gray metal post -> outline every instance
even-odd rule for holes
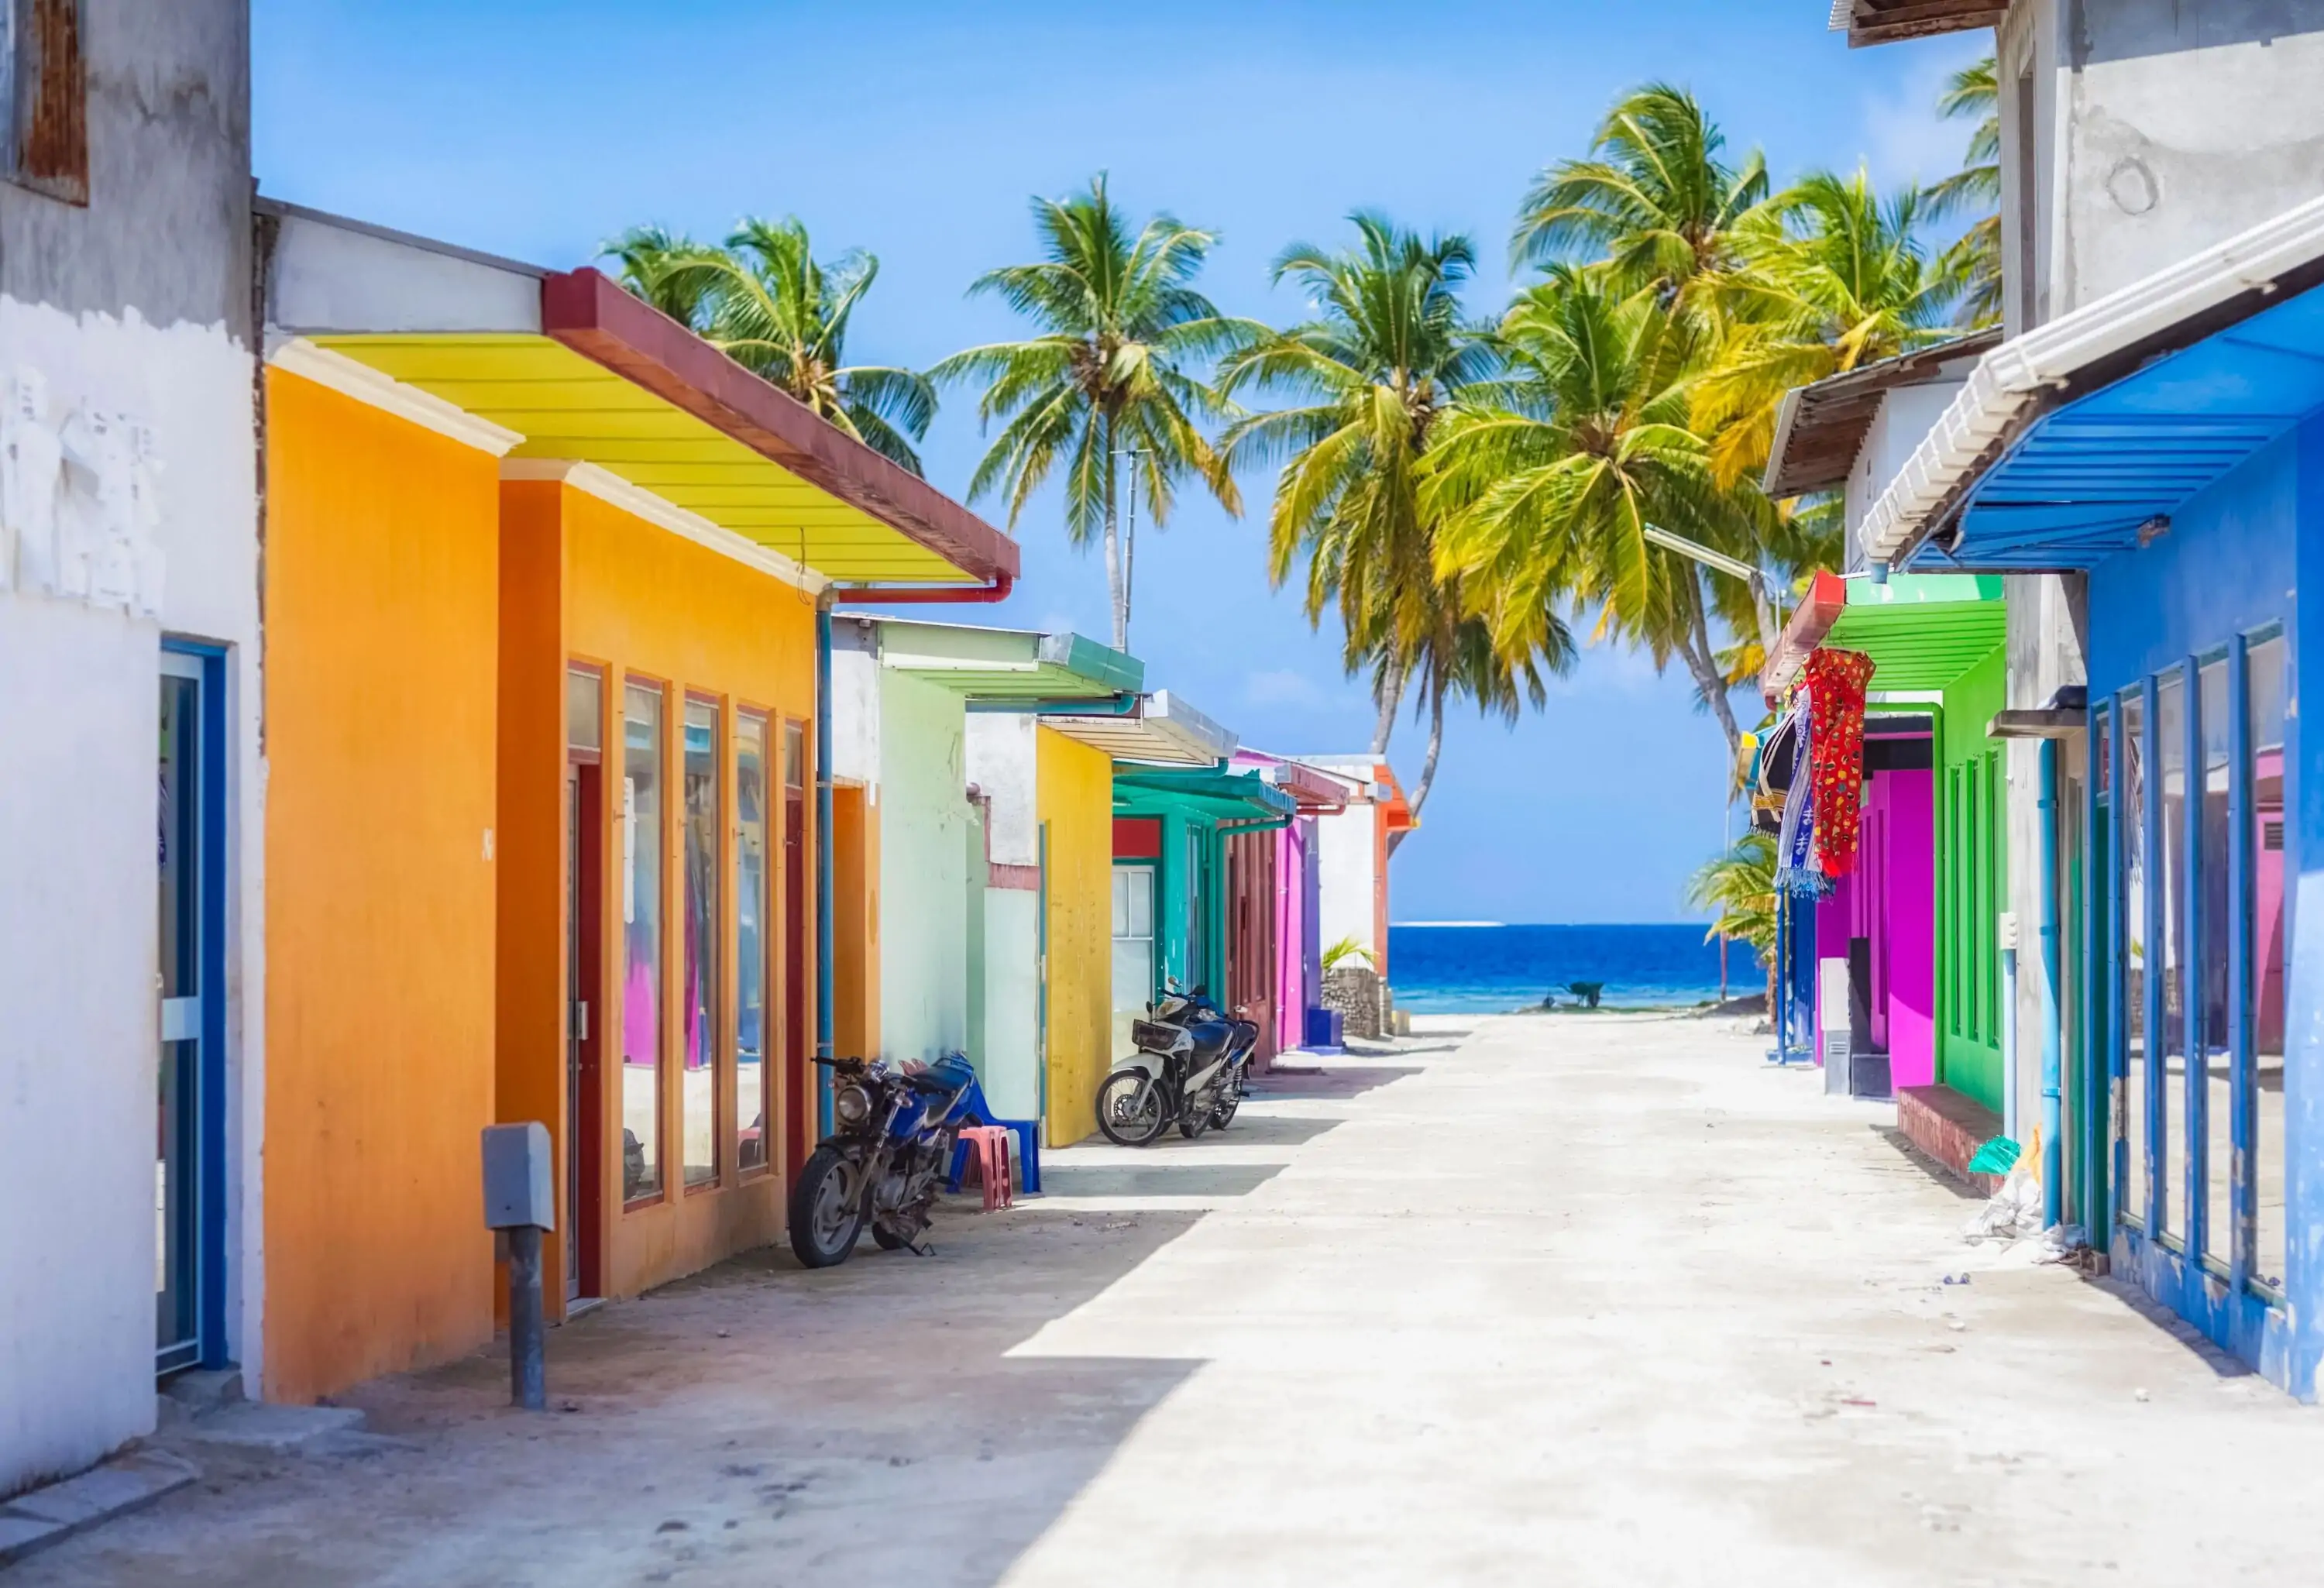
[[[521,1224],[508,1229],[509,1260],[508,1268],[512,1404],[534,1412],[545,1409],[545,1335],[541,1227]]]

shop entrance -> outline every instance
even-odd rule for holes
[[[567,1003],[564,1136],[563,1280],[567,1302],[602,1295],[603,1073],[600,1054],[604,839],[602,750],[602,677],[594,670],[576,668],[568,676],[568,753],[565,790],[565,929]]]

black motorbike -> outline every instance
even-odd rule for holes
[[[1149,1018],[1132,1022],[1136,1052],[1119,1060],[1097,1095],[1097,1123],[1107,1139],[1130,1148],[1149,1145],[1174,1122],[1190,1140],[1209,1129],[1223,1129],[1233,1120],[1246,1089],[1250,1064],[1259,1031],[1253,1022],[1232,1019],[1199,985],[1188,992],[1167,987],[1162,999],[1148,1006]]]
[[[831,1108],[835,1127],[807,1159],[790,1193],[788,1214],[790,1242],[796,1256],[807,1268],[831,1267],[847,1260],[867,1223],[875,1241],[883,1250],[921,1249],[919,1244],[962,1126],[991,1121],[976,1076],[964,1057],[952,1053],[923,1067],[898,1068],[878,1060],[816,1058],[832,1071]]]

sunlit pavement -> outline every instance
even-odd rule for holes
[[[771,1251],[585,1319],[552,1336],[550,1415],[506,1411],[503,1365],[487,1358],[363,1390],[381,1440],[334,1454],[231,1464],[206,1453],[209,1482],[19,1568],[9,1583],[995,1583],[1056,1588],[1156,1583],[2315,1583],[2324,1487],[2324,1420],[2070,1271],[2010,1265],[1958,1239],[1968,1203],[1898,1150],[1885,1110],[1824,1100],[1811,1076],[1766,1069],[1757,1040],[1698,1020],[1516,1017],[1273,1081],[1227,1134],[1133,1153],[1098,1144],[1053,1155],[1047,1198],[1000,1215],[947,1207],[930,1259],[873,1252],[817,1275]]]

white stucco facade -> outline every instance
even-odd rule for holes
[[[985,807],[988,872],[982,904],[984,967],[980,1069],[988,1102],[1001,1117],[1018,1121],[1043,1118],[1042,1096],[1040,922],[1041,874],[1036,716],[1019,713],[974,713],[966,724],[967,774]]]
[[[157,756],[163,640],[200,646],[224,694],[225,905],[224,1049],[210,1066],[226,1089],[225,1261],[225,1340],[214,1347],[244,1363],[260,1361],[259,1126],[263,1092],[260,697],[252,352],[225,324],[149,324],[139,311],[80,313],[0,295],[0,371],[11,404],[0,438],[0,738],[8,768],[0,784],[0,1494],[88,1464],[154,1425],[156,1364],[156,1094],[161,1017],[157,989]]]
[[[973,952],[969,864],[972,834],[982,839],[968,794],[964,701],[950,689],[881,664],[877,623],[844,618],[835,623],[833,660],[834,776],[864,783],[879,833],[880,1052],[889,1060],[930,1060],[948,1051],[971,1051],[969,973]]]

